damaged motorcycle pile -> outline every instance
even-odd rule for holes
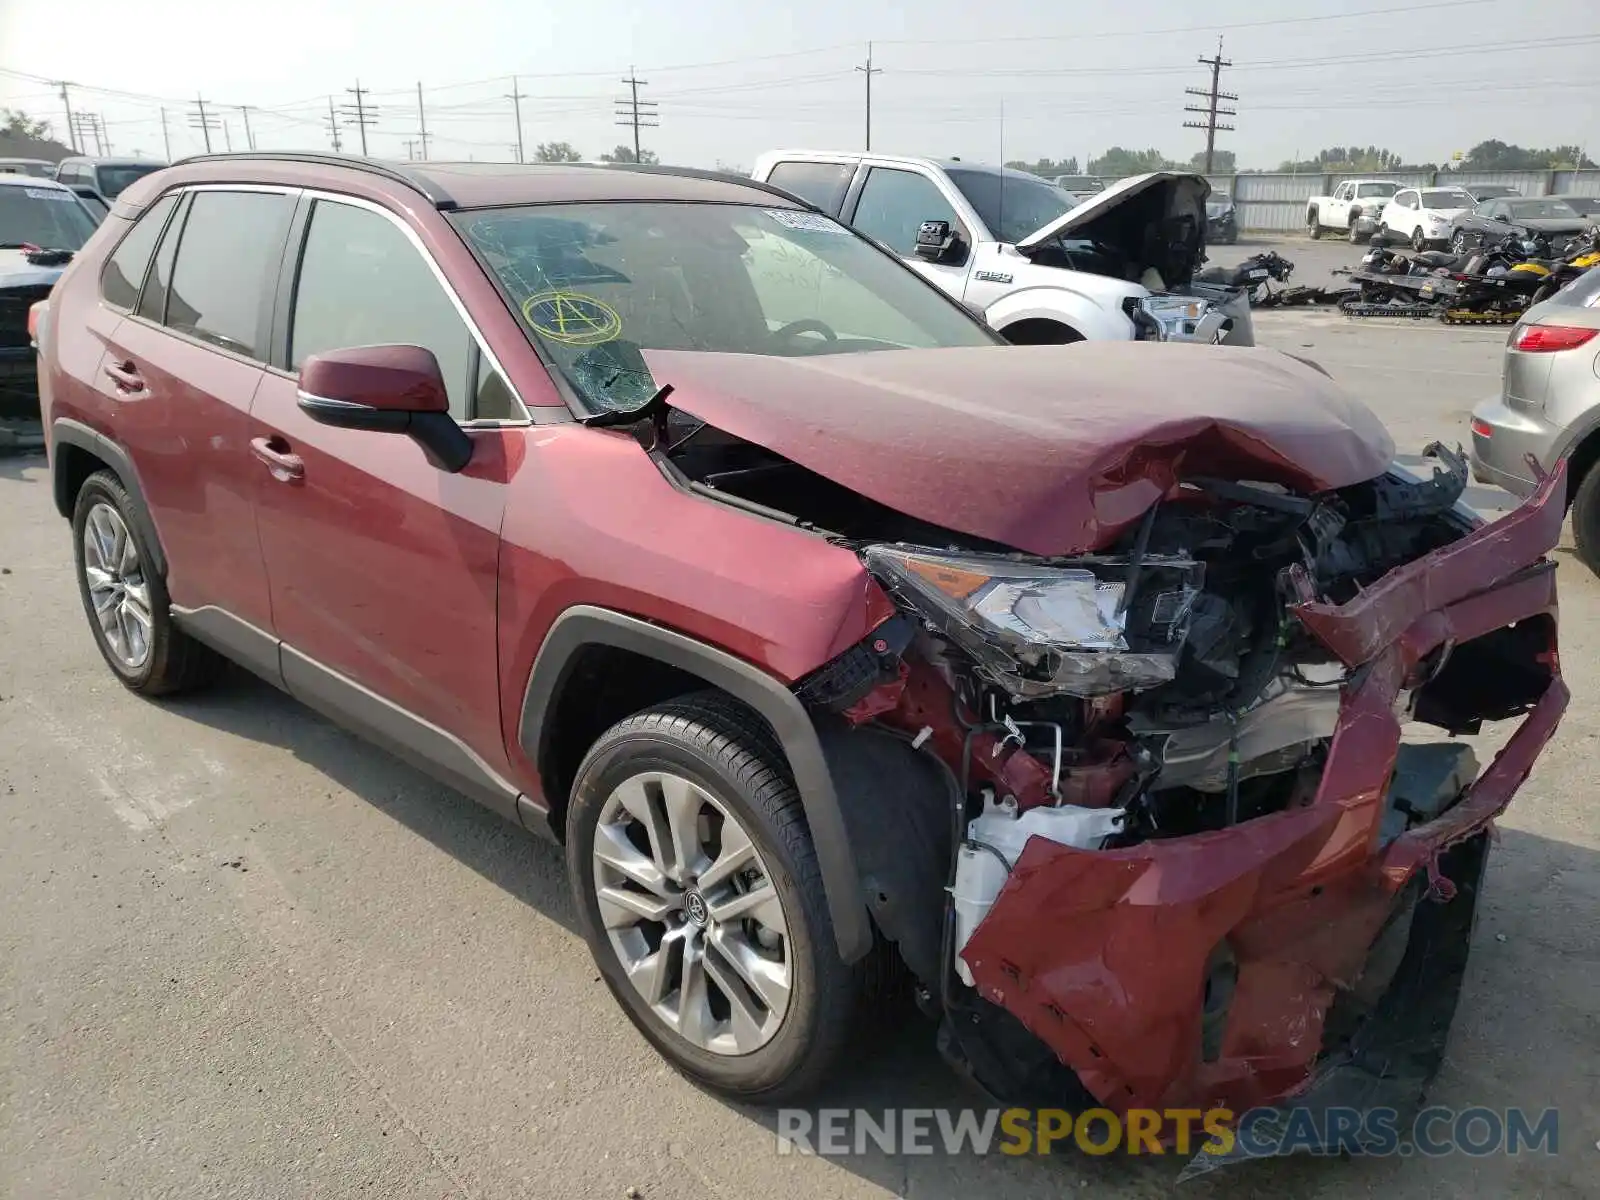
[[[1285,307],[1299,307],[1338,302],[1349,290],[1344,288],[1332,290],[1300,285],[1273,289],[1272,283],[1286,284],[1294,269],[1294,263],[1275,252],[1268,251],[1249,257],[1232,268],[1208,267],[1195,276],[1196,282],[1223,286],[1247,295],[1252,308]]]

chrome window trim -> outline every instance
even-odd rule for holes
[[[364,198],[317,188],[298,188],[298,192],[314,200],[343,204],[374,213],[386,219],[399,230],[419,254],[441,287],[476,344],[481,356],[498,374],[522,412],[522,418],[513,420],[495,419],[484,421],[477,418],[456,422],[464,428],[495,427],[521,427],[533,424],[529,408],[455,289],[432,255],[408,223],[384,206]],[[293,332],[291,322],[290,333],[291,348]],[[198,185],[212,187],[227,185]]]

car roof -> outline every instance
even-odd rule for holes
[[[70,156],[63,159],[60,163],[87,164],[96,166],[149,165],[166,165],[160,160],[132,157],[90,156]]]
[[[758,168],[768,171],[779,162],[822,162],[859,163],[864,161],[893,166],[931,166],[944,171],[955,171],[1036,180],[1054,184],[1054,179],[1015,169],[982,162],[950,158],[886,154],[876,152],[793,149],[766,152],[758,157]],[[1087,180],[1100,178],[1099,176],[1070,176]]]
[[[460,162],[392,162],[355,156],[306,153],[238,153],[192,157],[133,183],[123,195],[130,207],[140,207],[173,184],[216,183],[272,183],[295,187],[331,187],[394,198],[405,192],[418,193],[436,208],[446,210],[589,201],[678,201],[735,203],[787,207],[810,207],[782,190],[741,176],[705,170],[628,164],[527,164]]]
[[[47,188],[71,192],[70,188],[52,179],[27,175],[0,172],[0,186],[22,186],[32,188]]]

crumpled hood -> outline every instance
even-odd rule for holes
[[[1276,351],[1170,343],[1086,342],[1068,346],[985,347],[789,357],[645,350],[654,380],[673,387],[670,404],[719,429],[765,448],[892,509],[950,530],[1044,556],[1082,553],[1107,546],[1183,477],[1211,476],[1276,483],[1308,493],[1346,486],[1381,475],[1393,459],[1393,443],[1379,419],[1316,369]]]
[[[0,249],[0,289],[46,284],[53,284],[64,272],[66,266],[39,267],[28,262],[24,251],[13,249]]]

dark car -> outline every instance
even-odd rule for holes
[[[1468,184],[1459,185],[1480,205],[1489,200],[1496,199],[1521,197],[1521,192],[1517,189],[1508,185],[1492,184]]]
[[[81,248],[95,231],[95,222],[69,189],[32,175],[0,173],[0,418],[36,419],[40,413],[35,358],[28,327],[28,314],[33,304],[47,297],[74,252]]]
[[[166,166],[163,162],[130,158],[84,157],[64,158],[57,166],[55,178],[73,190],[85,203],[98,220],[102,220],[117,197],[134,181]]]
[[[1236,204],[1230,193],[1223,191],[1213,191],[1206,200],[1207,219],[1205,240],[1207,245],[1237,243],[1239,231]]]
[[[1128,1108],[1319,1103],[1327,1087],[1410,1110],[1441,1058],[1494,819],[1526,776],[1563,711],[1550,551],[1563,520],[1560,471],[1494,526],[1458,507],[1467,466],[1449,454],[1429,481],[1391,466],[1394,446],[1378,419],[1313,365],[1270,350],[1159,343],[1010,346],[888,252],[789,194],[748,180],[646,167],[386,164],[320,155],[195,159],[132,185],[49,300],[40,335],[53,494],[70,530],[87,625],[111,672],[135,693],[169,694],[213,680],[225,655],[535,832],[563,841],[577,919],[608,987],[642,1033],[681,1071],[730,1095],[771,1103],[819,1083],[840,1058],[867,987],[908,971],[951,1056],[994,1092]],[[1400,715],[1455,731],[1522,716],[1485,774],[1462,744],[1402,740]],[[525,1011],[554,1039],[573,1014]]]
[[[1565,193],[1553,196],[1550,198],[1561,200],[1591,224],[1600,221],[1600,197],[1594,196]]]
[[[1461,214],[1451,221],[1450,247],[1458,255],[1476,245],[1497,241],[1520,229],[1541,236],[1549,243],[1558,245],[1568,237],[1584,231],[1591,223],[1563,199],[1552,197],[1493,199],[1483,203],[1474,211]]]

